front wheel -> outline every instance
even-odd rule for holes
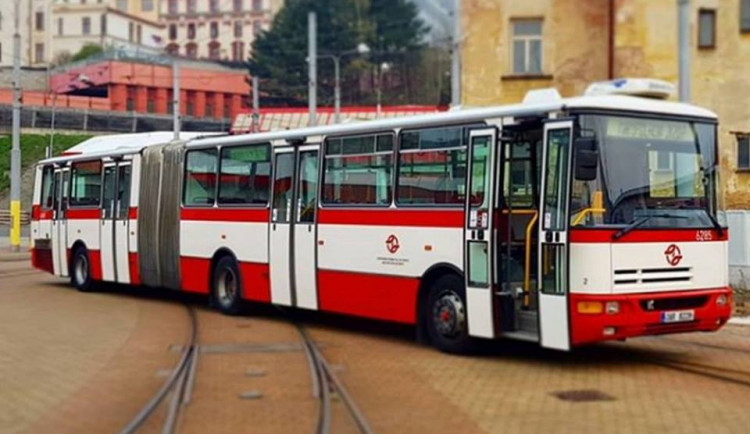
[[[241,294],[241,280],[236,261],[231,256],[224,256],[219,260],[214,269],[212,280],[212,297],[214,303],[222,313],[230,315],[235,315],[241,312],[243,305]]]
[[[432,285],[424,311],[426,328],[433,345],[443,352],[462,354],[469,352],[472,348],[472,340],[468,333],[465,289],[462,279],[456,275],[446,275],[437,279]]]
[[[95,288],[91,276],[91,270],[90,263],[87,251],[84,247],[80,247],[75,250],[72,256],[71,268],[70,273],[71,282],[79,291],[86,292],[90,292]]]

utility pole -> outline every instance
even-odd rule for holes
[[[460,55],[461,47],[461,21],[460,6],[461,0],[453,0],[453,9],[452,13],[453,23],[451,58],[452,62],[451,77],[451,107],[457,107],[461,105],[461,59]]]
[[[180,76],[178,58],[173,58],[172,64],[173,94],[172,104],[173,118],[173,126],[174,140],[180,140]]]
[[[690,0],[677,0],[678,6],[678,42],[679,64],[679,99],[683,102],[690,102],[691,75],[690,66],[690,51],[689,32]]]
[[[20,0],[15,0],[14,25],[13,79],[12,129],[11,172],[10,202],[11,224],[10,239],[11,237],[11,251],[20,251],[20,212],[21,208],[20,199],[20,189],[21,181],[20,176],[21,166],[20,131],[21,99],[20,76],[21,50],[21,42],[19,30],[20,18]]]
[[[317,35],[317,27],[316,12],[308,12],[308,55],[309,85],[309,116],[308,125],[313,126],[317,125],[317,117],[316,113],[317,105]]]
[[[260,116],[259,109],[259,80],[257,76],[252,76],[252,86],[253,98],[252,105],[253,103],[252,120],[252,132],[255,133],[259,132],[259,120]]]

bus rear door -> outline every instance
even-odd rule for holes
[[[53,206],[51,230],[52,257],[54,274],[60,276],[65,277],[69,276],[68,269],[67,240],[67,221],[66,216],[69,187],[70,168],[57,168],[54,172],[54,185]]]
[[[544,140],[542,178],[542,186],[540,201],[541,218],[538,226],[539,238],[539,307],[540,341],[543,347],[564,350],[570,349],[570,338],[568,308],[568,289],[569,285],[568,262],[568,239],[570,167],[571,162],[573,122],[566,120],[546,123],[544,127]]]
[[[121,283],[130,283],[128,256],[129,205],[131,164],[127,163],[105,163],[104,168],[104,190],[102,203],[100,241],[103,280]]]

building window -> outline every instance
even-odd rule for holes
[[[260,20],[254,20],[252,26],[253,24],[253,36],[255,37],[259,36],[262,31],[262,25]]]
[[[91,32],[91,21],[89,17],[83,17],[82,20],[82,34],[85,35],[89,35]]]
[[[188,39],[195,39],[196,35],[196,28],[194,23],[189,23],[187,29],[187,33]]]
[[[240,41],[236,41],[232,43],[232,60],[235,61],[244,61],[244,43]]]
[[[323,203],[337,205],[373,205],[388,206],[391,202],[392,194],[393,138],[390,134],[327,139],[325,145]]]
[[[211,13],[218,13],[219,11],[219,0],[210,0],[209,5],[209,9]]]
[[[137,37],[137,44],[142,44],[142,27],[139,23],[136,27],[137,31],[136,35]]]
[[[740,7],[740,28],[742,32],[750,32],[750,0],[741,0]]]
[[[262,0],[252,0],[252,11],[255,12],[262,12],[263,2]]]
[[[214,41],[208,44],[209,58],[212,60],[219,60],[220,56],[220,44]]]
[[[44,25],[44,12],[36,12],[35,17],[35,29],[38,31],[43,31],[45,26]]]
[[[100,24],[100,34],[102,35],[106,35],[107,33],[107,17],[106,13],[101,15]]]
[[[216,22],[211,22],[210,25],[210,36],[212,39],[216,39],[218,36],[219,31],[218,30],[218,23]]]
[[[169,0],[168,5],[168,13],[171,14],[177,14],[178,12],[178,0]]]
[[[243,204],[266,205],[269,199],[270,157],[270,144],[257,144],[256,145],[233,147],[224,147],[221,151],[221,158],[218,201],[221,204]]]
[[[237,39],[238,38],[242,37],[243,29],[243,25],[242,21],[235,21],[234,24],[234,35]]]
[[[750,135],[737,135],[737,170],[750,170]]]
[[[197,58],[197,45],[194,43],[189,43],[186,47],[186,56],[189,58],[193,59]]]
[[[154,5],[153,0],[142,0],[141,3],[141,11],[144,12],[150,12],[154,10]]]
[[[242,12],[243,6],[243,0],[233,0],[233,8],[234,12]]]
[[[541,74],[542,70],[542,19],[525,19],[523,20],[512,20],[512,27],[513,34],[512,39],[512,61],[514,74]]]
[[[135,23],[131,22],[128,25],[128,40],[129,42],[133,42],[134,40],[134,24]]]
[[[173,40],[177,39],[177,25],[175,24],[170,24],[169,27],[169,37],[172,41]]]
[[[43,63],[45,58],[44,53],[44,44],[42,43],[36,43],[35,46],[35,62],[38,63]]]
[[[716,44],[716,11],[709,9],[699,9],[698,30],[698,48],[706,49],[715,48]]]
[[[216,149],[206,149],[187,152],[183,199],[184,205],[213,205],[215,200],[217,179],[217,168],[218,158]]]
[[[3,15],[1,11],[0,12],[0,32],[3,28]]]
[[[57,34],[58,36],[62,36],[64,33],[64,29],[63,24],[64,26],[64,22],[63,18],[58,18],[57,23]]]
[[[179,51],[179,45],[174,43],[170,43],[167,47],[166,50],[169,55],[174,55],[172,56],[178,55]]]
[[[117,0],[116,3],[116,8],[121,11],[126,12],[127,12],[128,8],[128,0]]]
[[[192,14],[196,13],[197,8],[196,5],[196,0],[187,0],[187,12]]]

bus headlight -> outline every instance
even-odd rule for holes
[[[611,315],[618,314],[620,310],[619,306],[619,302],[615,301],[611,301],[606,303],[605,310],[607,314]]]
[[[719,306],[723,306],[727,304],[727,296],[724,294],[720,294],[716,299],[716,305]]]

